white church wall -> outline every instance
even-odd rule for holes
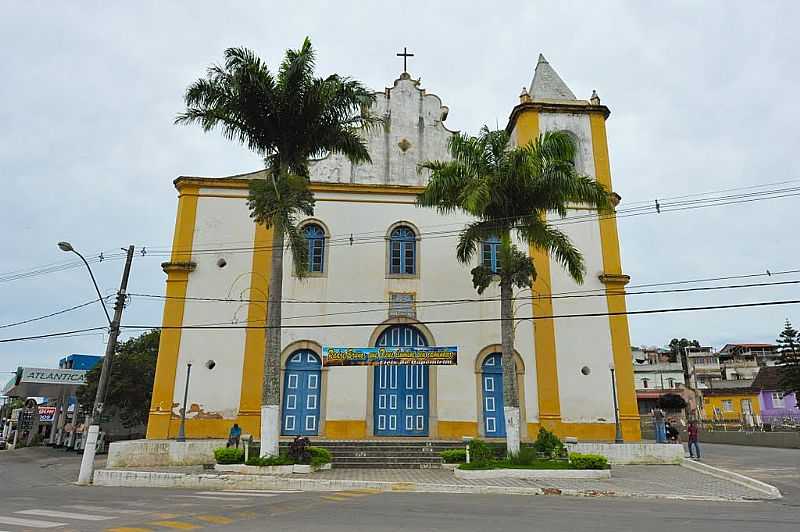
[[[249,216],[245,199],[202,197],[198,200],[192,259],[198,266],[189,276],[186,297],[226,298],[249,298],[250,272],[252,265],[252,251],[222,251],[215,253],[197,253],[201,250],[253,246],[255,227]],[[197,405],[200,412],[188,410],[187,417],[210,415],[235,419],[239,408],[246,329],[222,330],[201,330],[183,329],[181,338],[173,401],[182,405],[187,363],[193,363],[189,384],[188,403]],[[186,300],[183,325],[213,324],[228,325],[237,321],[243,324],[247,319],[247,304]],[[208,370],[204,365],[209,358],[217,362],[213,370]],[[225,259],[225,267],[217,266],[218,259]],[[180,406],[173,410],[178,414]]]
[[[284,295],[286,299],[330,301],[345,300],[386,301],[390,292],[414,292],[417,300],[480,298],[472,287],[470,267],[459,264],[455,257],[455,237],[423,238],[419,243],[418,258],[419,276],[411,279],[386,279],[387,246],[384,238],[389,227],[399,221],[411,221],[422,232],[457,229],[469,219],[461,215],[441,216],[431,209],[419,209],[412,202],[412,197],[373,195],[350,199],[376,201],[408,201],[404,204],[327,201],[345,199],[341,194],[319,193],[315,216],[328,226],[334,239],[343,239],[330,244],[327,276],[299,280],[292,275],[291,259],[287,255],[284,273]],[[500,321],[474,323],[432,324],[428,326],[437,345],[459,345],[459,366],[437,368],[437,415],[440,420],[473,421],[477,419],[478,393],[475,376],[475,360],[479,352],[488,345],[500,343]],[[334,368],[328,376],[327,419],[364,419],[367,411],[367,398],[373,391],[367,389],[366,369],[361,368]],[[329,303],[305,304],[289,304],[284,309],[284,323],[313,324],[344,323],[382,323],[388,318],[386,304],[338,305]],[[297,340],[313,340],[323,345],[350,346],[368,346],[375,326],[307,329],[285,329],[283,335],[284,345]],[[499,301],[489,301],[482,303],[446,304],[417,303],[417,318],[421,321],[437,320],[499,318]],[[526,406],[529,418],[537,415],[532,325],[525,321],[517,329],[517,347],[526,362]],[[347,240],[351,232],[356,236],[373,230],[377,241],[349,246]],[[373,311],[353,314],[316,316],[322,314],[367,309]],[[482,297],[499,298],[499,290],[492,286]],[[309,315],[309,317],[287,320],[289,316]]]
[[[376,93],[376,100],[370,112],[375,116],[383,119],[384,123],[366,133],[367,144],[373,163],[353,166],[344,156],[332,154],[311,164],[312,179],[316,181],[369,184],[426,185],[427,173],[417,174],[417,165],[426,160],[449,160],[447,145],[452,133],[443,124],[447,111],[438,96],[426,93],[416,82],[408,77],[401,77],[386,91]]]
[[[608,316],[555,319],[556,347],[562,421],[567,422],[584,422],[613,421],[614,415],[609,365],[613,358]],[[595,294],[604,294],[605,287],[599,280],[598,276],[603,273],[602,246],[598,221],[594,220],[559,224],[559,217],[550,215],[550,220],[569,236],[578,249],[583,253],[586,269],[584,285],[577,285],[560,265],[551,260],[551,285],[553,294],[579,290],[596,290]],[[577,144],[575,165],[578,171],[591,177],[595,175],[590,122],[587,114],[561,113],[540,113],[540,131],[567,131],[573,135]],[[608,307],[605,296],[553,299],[553,314],[608,313]],[[568,218],[585,215],[589,211],[579,210],[569,212]],[[581,373],[582,366],[587,366],[592,370],[588,376]]]

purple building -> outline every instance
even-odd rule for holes
[[[800,423],[800,411],[797,404],[797,399],[794,393],[785,395],[780,391],[779,380],[782,368],[778,366],[761,367],[751,387],[758,391],[761,410],[762,423],[771,423],[780,424],[788,418]]]

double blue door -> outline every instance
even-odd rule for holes
[[[317,435],[319,431],[321,375],[321,362],[315,353],[308,350],[301,350],[292,354],[286,364],[284,382],[282,428],[282,435]]]
[[[484,360],[482,366],[482,387],[484,430],[485,437],[502,437],[506,436],[505,425],[503,395],[503,380],[502,357],[501,353],[493,353]]]
[[[375,366],[374,373],[374,400],[373,404],[374,418],[374,433],[378,436],[428,436],[429,398],[429,375],[428,366],[414,365]],[[380,347],[423,347],[428,344],[422,334],[415,328],[408,326],[397,326],[386,330],[379,338],[376,345]]]

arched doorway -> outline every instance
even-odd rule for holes
[[[429,367],[421,365],[388,365],[374,367],[373,419],[374,435],[379,436],[427,436],[429,431]],[[376,347],[422,347],[427,346],[426,338],[414,326],[398,325],[387,329],[377,338]]]
[[[293,353],[286,362],[283,391],[282,435],[318,435],[319,431],[321,374],[321,362],[319,358],[313,351],[302,349]]]
[[[492,353],[485,358],[481,367],[482,404],[484,425],[483,429],[485,437],[506,437],[505,424],[503,394],[503,380],[502,353]]]

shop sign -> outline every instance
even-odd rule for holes
[[[86,383],[86,370],[59,369],[45,368],[21,368],[21,377],[17,384],[24,383],[59,384],[82,385]]]
[[[369,347],[361,348],[324,346],[323,351],[323,366],[362,366],[385,365],[457,365],[457,356],[458,350],[457,346],[407,347]]]
[[[39,406],[38,409],[39,414],[40,422],[53,422],[55,415],[56,411],[56,407],[52,406]]]

